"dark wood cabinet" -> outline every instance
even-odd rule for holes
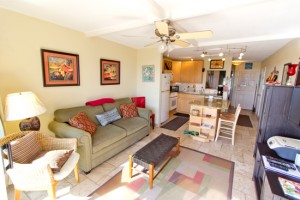
[[[289,121],[290,121],[295,124],[295,125],[300,127],[300,96],[300,87],[295,87],[293,92],[291,106],[290,105],[289,118],[288,116]]]
[[[264,92],[262,100],[262,108],[260,114],[259,124],[258,127],[257,142],[261,143],[265,143],[269,138],[275,135],[285,135],[286,123],[287,123],[290,107],[293,91],[294,87],[276,86],[266,86]],[[300,133],[299,136],[300,138]]]

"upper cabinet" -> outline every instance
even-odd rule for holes
[[[181,62],[179,61],[174,61],[172,62],[172,66],[173,80],[171,81],[176,82],[180,82],[181,74]]]
[[[203,61],[173,61],[172,64],[173,82],[196,83],[202,83],[202,75]]]

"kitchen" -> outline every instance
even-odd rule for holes
[[[221,70],[211,70],[206,67],[210,63],[204,60],[184,61],[177,61],[166,58],[164,58],[162,80],[162,88],[164,87],[166,89],[162,89],[162,94],[167,91],[169,94],[162,95],[161,124],[168,120],[171,115],[175,113],[179,113],[190,114],[190,102],[194,100],[202,101],[206,98],[222,99],[226,100],[231,98],[231,83],[232,81],[227,74],[231,74],[231,62]],[[223,62],[224,65],[227,62]]]

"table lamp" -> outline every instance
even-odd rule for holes
[[[33,92],[18,92],[20,93],[16,93],[8,94],[6,98],[5,113],[6,121],[22,120],[19,125],[21,131],[26,131],[30,130],[37,131],[40,129],[40,121],[38,117],[35,116],[45,113],[46,109],[44,105],[43,104]]]

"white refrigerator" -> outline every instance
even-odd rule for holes
[[[160,123],[162,123],[168,120],[169,116],[169,107],[170,89],[170,83],[172,78],[172,74],[170,73],[163,73],[161,77],[161,102],[160,119]]]

